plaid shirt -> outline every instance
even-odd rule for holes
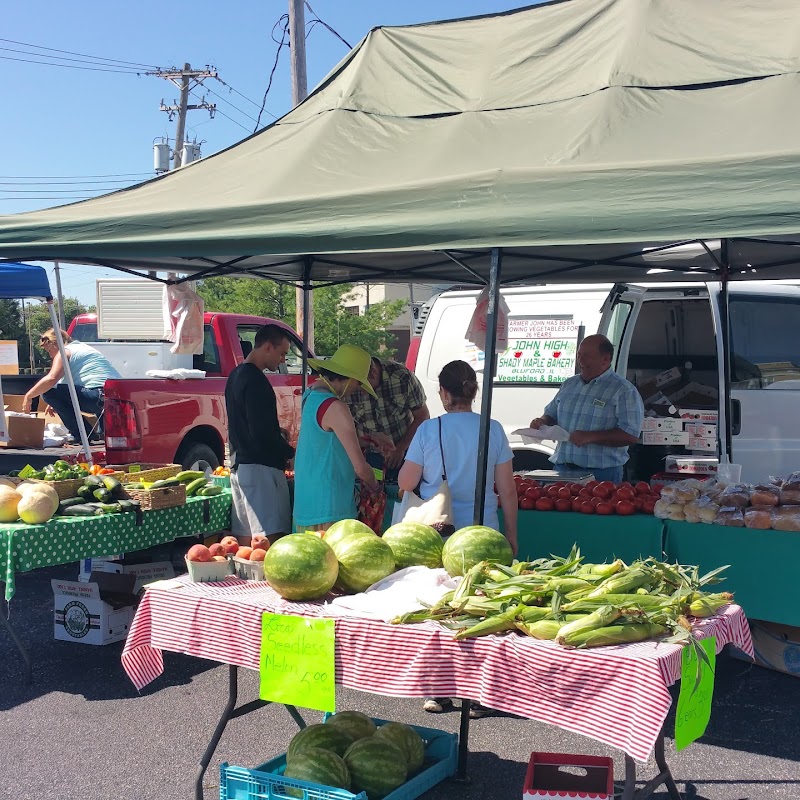
[[[557,424],[571,433],[577,430],[586,431],[602,431],[617,428],[633,436],[639,437],[644,414],[643,402],[636,388],[610,368],[605,372],[587,383],[578,375],[569,378],[563,383],[556,396],[545,408],[544,414],[556,420]],[[551,460],[554,464],[574,464],[581,467],[594,468],[604,468],[624,465],[628,459],[628,448],[591,444],[580,447],[568,442],[560,442]]]
[[[395,361],[381,361],[382,372],[380,384],[375,389],[377,400],[361,389],[352,393],[347,400],[356,426],[357,432],[361,437],[375,431],[390,436],[393,442],[397,443],[406,433],[413,420],[413,412],[425,404],[426,397],[421,384],[414,374],[403,365]]]

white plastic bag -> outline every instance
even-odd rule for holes
[[[167,338],[175,343],[170,352],[174,354],[199,354],[203,353],[204,333],[204,300],[185,283],[165,286],[165,290],[163,304],[165,316],[165,334],[167,334],[166,320],[169,314],[170,322],[170,334]]]
[[[476,306],[467,329],[466,339],[484,352],[486,348],[487,314],[489,302],[489,287],[487,286],[478,297]],[[496,312],[496,338],[495,353],[501,353],[508,349],[508,322],[509,308],[501,294]]]

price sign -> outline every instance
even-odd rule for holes
[[[331,619],[308,618],[264,613],[262,619],[262,641],[260,661],[260,699],[324,711],[335,711],[335,621]]]
[[[714,678],[716,658],[716,638],[712,636],[698,641],[708,659],[708,663],[699,658],[693,646],[684,646],[682,654],[681,677],[681,685],[676,713],[675,730],[675,742],[676,750],[680,751],[702,736],[705,731],[710,718],[714,686]],[[701,677],[698,683],[698,663]]]

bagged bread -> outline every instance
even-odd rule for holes
[[[789,505],[772,508],[772,528],[776,530],[787,531],[800,532],[800,505]]]
[[[744,521],[747,528],[763,530],[772,528],[772,514],[773,506],[769,505],[755,505],[744,510]]]
[[[741,509],[747,507],[750,503],[750,487],[746,484],[738,483],[740,484],[730,484],[719,494],[718,502],[721,507],[733,507]]]
[[[783,481],[780,490],[780,505],[791,505],[800,504],[800,472],[793,472],[790,476]]]
[[[752,488],[750,499],[751,506],[778,506],[780,499],[780,490],[778,486],[767,484],[758,484]]]
[[[686,516],[686,520],[692,522],[701,522],[707,524],[713,523],[719,511],[719,505],[712,501],[710,497],[703,495],[698,500],[688,503],[684,508],[684,512]]]
[[[685,504],[699,498],[703,486],[702,482],[695,479],[688,479],[664,486],[661,492],[661,497],[666,500],[675,503]]]
[[[721,507],[718,512],[715,520],[715,524],[732,527],[745,527],[743,509],[736,507]]]

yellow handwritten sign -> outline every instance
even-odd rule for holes
[[[260,699],[324,711],[335,712],[335,621],[330,619],[320,619],[264,613],[262,619],[262,641],[260,661]]]
[[[681,684],[676,714],[675,729],[675,742],[676,750],[680,751],[703,735],[710,719],[713,694],[716,657],[716,638],[712,636],[698,642],[705,653],[709,662],[699,658],[699,682],[698,678],[698,654],[693,646],[685,646],[682,653]]]

